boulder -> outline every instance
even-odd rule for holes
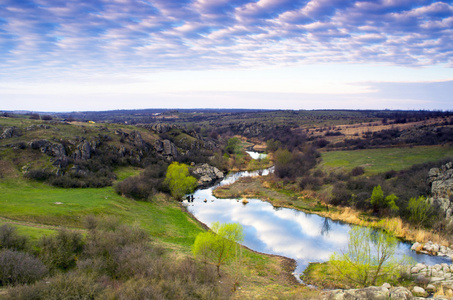
[[[17,128],[15,127],[5,127],[3,131],[1,135],[0,134],[0,139],[4,139],[16,137],[20,136],[20,134]]]
[[[337,290],[327,291],[321,292],[321,299],[326,300],[359,299],[380,300],[389,299],[389,290],[384,287],[367,287],[365,288],[357,289],[341,290]],[[404,298],[391,298],[394,299],[406,299]]]
[[[410,299],[412,298],[412,294],[407,288],[401,287],[396,287],[391,289],[389,295],[389,299],[399,299],[403,300]]]
[[[419,296],[423,297],[427,296],[428,293],[426,292],[424,288],[418,286],[414,286],[412,289],[412,294],[416,296]]]
[[[445,218],[449,219],[452,215],[453,211],[452,203],[450,201],[450,194],[453,189],[453,163],[449,162],[440,168],[432,168],[428,173],[428,177],[427,181],[431,186],[431,193],[432,197],[427,200],[432,204],[439,207],[444,214]]]
[[[432,284],[428,284],[426,287],[426,291],[428,292],[432,292],[431,293],[436,291],[436,287]]]
[[[154,147],[157,153],[161,155],[169,160],[173,160],[174,158],[178,157],[179,154],[177,148],[171,141],[167,140],[158,140],[154,143]]]
[[[194,167],[192,173],[195,175],[201,176],[200,177],[198,184],[201,185],[208,185],[216,181],[224,178],[224,174],[218,169],[217,168],[205,163]]]

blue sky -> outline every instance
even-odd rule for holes
[[[280,109],[411,109],[452,110],[453,88],[453,1],[393,0],[359,1],[353,0],[81,0],[0,0],[0,110],[67,111],[154,108],[253,108]]]

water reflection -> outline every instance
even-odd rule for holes
[[[223,223],[239,222],[244,228],[245,239],[243,244],[252,249],[264,253],[281,255],[295,259],[297,263],[296,273],[302,273],[310,262],[322,262],[328,260],[333,253],[346,250],[348,242],[348,232],[352,226],[338,221],[333,221],[314,214],[308,214],[293,209],[273,207],[270,203],[255,199],[249,199],[249,203],[245,205],[235,199],[217,199],[212,195],[212,191],[215,187],[197,190],[194,195],[194,202],[187,203],[188,209],[196,218],[209,226],[216,221]],[[412,257],[417,261],[432,264],[449,261],[449,259],[416,254],[410,250],[410,243],[398,243],[397,256],[407,255]],[[216,186],[232,183],[240,177],[249,176],[257,176],[258,172],[239,172],[227,177]],[[273,169],[266,169],[263,173],[268,174]]]
[[[267,154],[255,152],[253,151],[246,151],[246,153],[250,155],[252,159],[263,159],[267,157]]]

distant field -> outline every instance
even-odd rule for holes
[[[356,167],[360,166],[364,168],[366,173],[373,174],[393,170],[397,171],[409,168],[413,165],[428,162],[435,161],[444,158],[449,157],[453,158],[453,147],[445,146],[418,146],[420,147],[402,148],[368,149],[364,150],[338,151],[326,152],[322,153],[322,167],[328,170],[341,170],[349,171]]]

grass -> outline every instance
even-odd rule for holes
[[[141,202],[122,197],[114,192],[113,187],[108,187],[96,189],[64,189],[52,187],[45,184],[23,179],[20,175],[13,178],[3,178],[0,182],[0,224],[7,223],[17,226],[19,233],[29,236],[32,241],[37,241],[41,236],[54,234],[57,229],[61,227],[79,230],[83,230],[85,216],[90,215],[105,216],[114,215],[123,223],[137,225],[149,233],[154,242],[161,245],[179,257],[191,255],[191,248],[197,234],[203,231],[202,226],[195,220],[181,209],[180,204],[164,195],[157,195],[152,202]],[[270,290],[284,298],[295,298],[298,292],[295,288],[296,284],[291,274],[292,269],[284,258],[264,255],[244,249],[243,275],[239,282],[240,288],[234,295],[234,299],[265,299],[266,291]],[[117,171],[121,177],[139,171],[125,168]],[[223,268],[229,275],[236,272],[234,265],[227,265]]]
[[[196,235],[202,230],[200,225],[193,221],[187,214],[183,213],[176,202],[166,201],[164,196],[156,197],[156,202],[140,202],[125,198],[115,193],[112,187],[79,189],[66,189],[51,187],[45,184],[16,178],[0,181],[0,192],[2,196],[0,200],[0,216],[8,219],[37,224],[69,227],[76,228],[82,228],[84,219],[87,215],[115,215],[123,222],[130,224],[137,223],[146,230],[154,237],[164,242],[179,245],[188,248],[193,242]]]
[[[439,160],[448,157],[453,157],[453,147],[447,146],[417,146],[419,147],[401,148],[395,148],[373,149],[345,151],[335,151],[322,153],[322,161],[321,166],[325,169],[333,171],[336,170],[350,171],[354,168],[359,166],[365,169],[366,174],[370,175],[385,172],[392,170],[397,171],[410,168],[412,165]]]
[[[143,169],[135,167],[129,166],[125,167],[121,167],[117,168],[114,172],[117,177],[117,181],[121,181],[129,177],[139,175],[143,170]]]

